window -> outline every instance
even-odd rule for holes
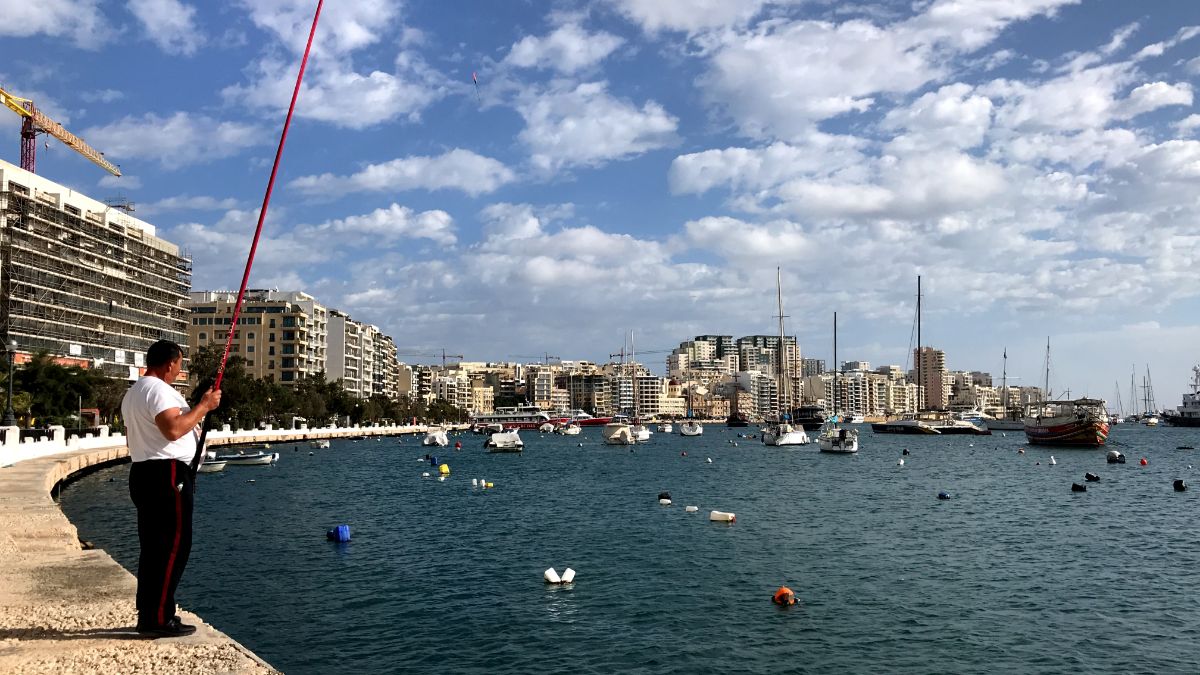
[[[198,335],[198,339],[201,341],[207,341],[207,333],[201,331]]]
[[[295,373],[291,371],[286,371],[281,373],[281,381],[289,382],[294,380]]]
[[[252,333],[248,333],[248,340],[254,340],[255,338],[255,333],[251,332]]]
[[[283,331],[283,341],[290,341],[295,339],[295,331]]]
[[[282,353],[286,355],[294,354],[295,350],[294,345],[290,344],[286,344],[282,346]]]
[[[253,345],[247,345],[246,349],[247,353],[253,353],[255,350],[255,346]]]
[[[269,350],[268,354],[273,356],[276,352],[275,353],[275,348],[272,344],[272,346],[269,346]]]
[[[276,322],[275,318],[271,318],[270,320],[269,318],[269,327],[271,328],[275,328],[276,326]]]
[[[269,360],[268,365],[268,369],[273,370],[275,369],[275,361],[273,360]]]
[[[272,333],[269,334],[269,338],[268,341],[271,342],[275,342],[276,338],[276,334],[272,332]]]

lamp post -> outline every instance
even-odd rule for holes
[[[12,405],[13,380],[14,370],[14,357],[17,344],[15,340],[10,341],[8,352],[9,362],[7,399],[6,410],[3,418],[0,422],[0,426],[8,427],[17,426],[17,423]]]

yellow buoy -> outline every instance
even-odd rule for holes
[[[439,474],[443,476],[450,475],[450,468],[448,464],[442,463],[444,464],[440,464],[438,468]]]
[[[487,488],[491,488],[495,486],[494,485],[492,482],[488,482],[486,485]]]

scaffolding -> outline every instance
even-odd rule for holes
[[[18,350],[33,353],[43,351],[85,367],[102,369],[108,374],[123,378],[135,377],[147,347],[158,339],[169,339],[185,346],[189,313],[184,306],[191,281],[191,262],[176,246],[153,235],[144,224],[127,224],[108,207],[34,175],[0,164],[0,331],[7,345],[15,340]]]

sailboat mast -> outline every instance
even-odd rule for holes
[[[837,354],[837,313],[835,310],[834,315],[834,328],[833,332],[834,342],[833,352],[834,382],[834,415],[837,416],[839,412],[840,397],[838,389],[839,382],[838,379],[839,369],[840,371]]]
[[[1002,384],[1001,392],[1003,411],[1003,419],[1008,420],[1007,397],[1007,384],[1006,373],[1007,357],[1006,346],[1003,353]]]
[[[636,350],[634,338],[634,330],[630,329],[630,336],[631,362],[632,369],[631,374],[631,380],[633,400],[633,419],[636,423],[638,419],[638,398],[637,373]]]
[[[921,285],[921,276],[918,274],[917,313],[917,357],[916,361],[917,373],[917,411],[924,409],[922,391],[924,383],[923,376],[923,361],[922,338],[921,332],[922,328],[921,305],[922,300]]]
[[[1049,380],[1050,358],[1050,339],[1048,335],[1047,339],[1047,343],[1045,360],[1044,379],[1043,400],[1050,400]]]
[[[777,419],[782,424],[784,420],[785,402],[784,398],[788,388],[788,376],[786,365],[785,328],[781,289],[781,268],[777,266],[777,299],[779,330],[779,343],[777,353]]]

